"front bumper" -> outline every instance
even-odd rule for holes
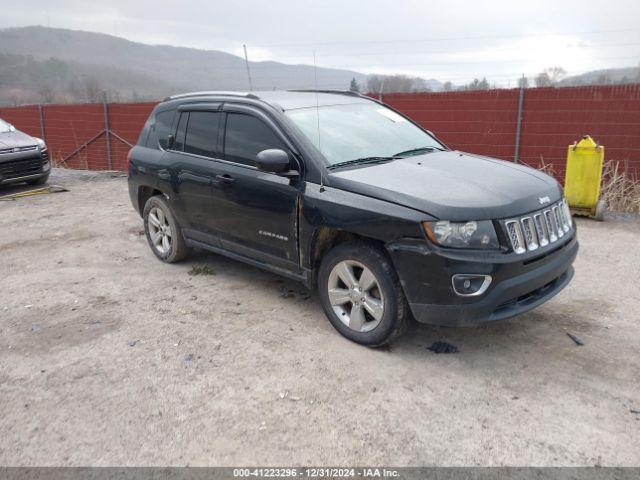
[[[433,248],[423,242],[398,242],[387,246],[394,263],[414,317],[420,322],[436,325],[451,326],[473,325],[508,318],[523,313],[536,307],[550,299],[562,290],[572,279],[574,272],[572,265],[579,249],[575,229],[572,236],[546,252],[530,255],[519,255],[499,253],[465,252]],[[462,297],[456,294],[451,285],[451,275],[464,273],[491,275],[494,281],[483,295],[475,297]]]
[[[25,182],[42,178],[50,175],[51,165],[47,151],[42,151],[38,150],[0,155],[0,185],[5,185]]]

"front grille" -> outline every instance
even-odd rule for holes
[[[47,163],[47,158],[42,158],[40,156],[31,158],[0,162],[0,179],[12,179],[42,173],[43,167]]]
[[[26,146],[22,147],[15,147],[0,149],[0,154],[17,153],[25,152],[30,151],[35,151],[37,148],[37,146]]]
[[[528,251],[533,251],[558,241],[572,230],[572,223],[570,211],[565,199],[547,208],[519,218],[511,219],[504,221],[505,228],[513,251],[517,254],[522,254]]]

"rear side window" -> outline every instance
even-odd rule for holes
[[[159,144],[164,147],[168,136],[171,130],[175,110],[165,110],[167,111],[162,111],[155,114],[155,122],[151,124],[146,144],[147,147],[157,149]]]
[[[189,117],[186,127],[186,133],[184,143],[184,152],[210,157],[216,157],[217,149],[218,130],[220,122],[221,113],[217,112],[195,111],[189,113]],[[182,125],[182,117],[180,123]]]
[[[225,159],[238,163],[248,165],[255,165],[256,156],[262,150],[275,148],[280,149],[285,149],[283,142],[278,138],[271,128],[257,118],[249,115],[242,114],[230,113],[227,117],[224,148],[225,152]]]

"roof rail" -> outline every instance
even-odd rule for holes
[[[362,93],[349,90],[327,89],[292,89],[286,91],[290,92],[317,93],[337,94],[355,96],[369,98],[371,98],[367,96],[362,94]]]
[[[228,91],[200,91],[198,92],[193,92],[173,95],[165,98],[163,101],[167,101],[176,99],[192,97],[211,95],[215,95],[234,96],[256,99],[260,98],[254,94],[250,92]]]

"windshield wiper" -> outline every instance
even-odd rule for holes
[[[352,165],[363,164],[370,164],[381,163],[397,159],[397,156],[374,156],[370,157],[366,157],[345,161],[334,164],[327,166],[327,170],[332,170],[338,168]]]
[[[427,153],[435,151],[446,151],[440,147],[430,146],[426,146],[424,147],[420,147],[400,152],[394,155],[394,157],[398,157],[416,155],[423,153]]]

